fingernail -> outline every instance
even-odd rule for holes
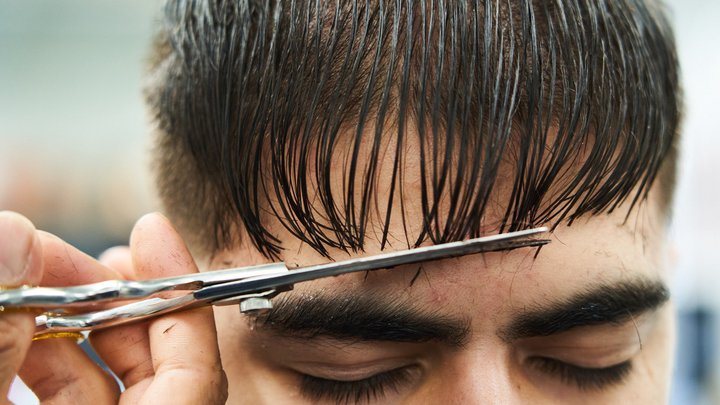
[[[28,260],[31,252],[35,237],[35,229],[31,222],[21,215],[11,212],[0,212],[0,286],[17,286],[26,283],[26,279],[28,270]]]

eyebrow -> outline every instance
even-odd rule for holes
[[[416,343],[435,341],[447,344],[452,347],[462,347],[470,333],[469,320],[419,308],[406,300],[370,294],[350,294],[344,295],[321,293],[316,295],[301,294],[281,296],[274,301],[274,308],[267,313],[257,316],[255,321],[257,326],[283,337],[307,339],[322,337],[351,341],[382,341]]]
[[[513,320],[508,327],[500,331],[499,336],[507,342],[523,338],[555,335],[578,327],[608,324],[621,324],[640,315],[657,309],[670,299],[669,289],[660,281],[639,278],[634,280],[596,286],[575,295],[566,300],[548,306],[543,306],[524,312]]]
[[[321,337],[349,341],[381,341],[415,343],[435,341],[457,348],[462,347],[470,336],[470,322],[468,318],[455,317],[419,307],[407,300],[372,294],[347,293],[343,294],[321,292],[314,294],[289,294],[276,298],[272,311],[256,316],[254,325],[282,337],[308,339]],[[577,327],[607,324],[619,324],[641,314],[657,308],[669,299],[669,291],[662,282],[642,279],[596,286],[560,302],[543,305],[517,315],[506,328],[500,330],[498,334],[506,343],[521,338],[554,335]]]

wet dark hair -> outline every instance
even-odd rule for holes
[[[159,130],[156,153],[158,190],[170,216],[195,246],[210,251],[230,247],[246,236],[267,257],[278,257],[282,243],[269,228],[278,223],[323,255],[328,249],[361,250],[370,232],[378,228],[382,245],[387,244],[390,218],[422,222],[422,232],[407,244],[414,245],[429,239],[435,243],[477,236],[488,229],[507,231],[548,223],[558,225],[583,215],[610,212],[628,200],[632,207],[645,198],[659,175],[661,208],[668,210],[674,185],[675,145],[680,113],[677,63],[672,33],[659,4],[649,0],[495,0],[479,1],[425,0],[172,0],[167,3],[152,56],[147,98]],[[394,200],[403,201],[403,179],[410,141],[418,145],[412,157],[419,160],[421,218],[407,218],[404,209],[392,210]],[[394,163],[391,172],[378,173],[381,154],[390,153]],[[389,190],[377,188],[381,174],[390,183]],[[511,191],[499,193],[501,182]],[[500,215],[486,215],[491,207]]]

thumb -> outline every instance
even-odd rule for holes
[[[154,404],[169,403],[191,403],[220,404],[225,403],[227,396],[227,382],[221,363],[212,308],[201,308],[193,310],[170,314],[153,320],[148,323],[148,338],[155,377],[142,396],[143,400]],[[138,278],[161,277],[197,272],[197,268],[193,259],[181,238],[166,218],[156,214],[152,214],[142,218],[133,231],[130,244],[133,252],[134,265]]]
[[[39,284],[42,277],[42,246],[33,224],[28,219],[18,214],[6,211],[0,213],[0,287],[15,287],[28,284],[32,285]],[[2,398],[6,398],[11,384],[19,369],[22,364],[31,343],[35,328],[34,314],[27,312],[15,312],[7,310],[0,314],[0,394]]]

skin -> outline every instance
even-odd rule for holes
[[[419,343],[369,342],[319,337],[312,339],[279,336],[260,324],[255,326],[235,308],[221,307],[215,310],[224,369],[229,378],[229,403],[242,403],[250,397],[250,403],[321,403],[318,398],[307,398],[299,386],[301,373],[332,379],[363,379],[377,372],[405,366],[412,368],[414,377],[396,391],[386,390],[387,396],[377,398],[377,403],[476,403],[480,404],[563,403],[630,403],[659,404],[667,402],[673,338],[672,307],[667,304],[617,325],[604,324],[578,328],[556,335],[506,342],[501,336],[503,330],[527,308],[543,308],[598,285],[615,285],[625,281],[641,279],[665,282],[667,276],[660,224],[639,223],[639,215],[635,214],[626,223],[622,214],[589,218],[570,227],[560,227],[551,235],[552,242],[533,260],[535,250],[519,249],[514,251],[462,257],[424,264],[422,273],[411,286],[417,266],[318,280],[295,286],[294,293],[306,296],[362,294],[385,297],[419,309],[469,321],[470,336],[460,348],[437,342]],[[557,358],[586,367],[606,367],[632,359],[632,370],[622,382],[597,389],[581,389],[533,366],[528,359],[531,355]],[[287,251],[286,262],[303,266],[324,261],[307,248],[299,245]],[[250,265],[260,260],[248,251],[236,250],[216,257],[215,263],[233,259],[233,265]],[[334,258],[341,259],[348,256],[337,252]]]
[[[91,343],[128,388],[121,396],[108,376],[91,363],[71,339],[50,339],[29,344],[32,331],[32,314],[3,313],[0,352],[3,389],[7,390],[15,369],[43,401],[83,403],[101,399],[131,403],[152,401],[224,402],[227,374],[228,403],[318,403],[317,398],[306,398],[299,386],[300,372],[332,379],[359,379],[398,367],[411,367],[411,380],[375,399],[379,402],[436,403],[442,400],[458,403],[634,403],[666,403],[673,338],[671,308],[669,303],[618,326],[604,325],[584,327],[557,335],[509,342],[501,338],[501,331],[526,308],[547,306],[595,285],[608,285],[639,278],[664,281],[667,277],[663,258],[664,244],[660,224],[649,222],[646,210],[640,210],[627,221],[619,214],[595,217],[554,231],[551,243],[533,260],[534,250],[525,249],[464,257],[423,264],[423,273],[410,285],[418,267],[412,266],[333,278],[296,285],[293,295],[354,294],[381,295],[420,309],[468,320],[470,335],[460,348],[439,342],[412,343],[345,341],[321,337],[310,340],[282,337],[252,322],[234,307],[216,307],[214,321],[208,308],[167,316],[151,322],[92,334]],[[2,252],[3,284],[71,285],[121,277],[141,279],[197,270],[182,241],[166,219],[156,214],[146,216],[136,224],[129,248],[113,249],[96,262],[53,236],[34,230],[29,222],[15,213],[0,214],[0,232],[24,242]],[[589,367],[606,367],[632,358],[632,371],[621,383],[598,389],[582,390],[534,367],[527,360],[530,355],[551,356]],[[255,251],[242,248],[217,255],[211,266],[256,264],[263,261]],[[325,261],[299,243],[285,261],[301,266]],[[11,265],[25,269],[11,272]],[[348,256],[335,252],[338,260]]]
[[[90,340],[101,356],[124,383],[126,390],[121,394],[115,381],[88,358],[73,339],[48,339],[31,342],[34,329],[34,315],[29,313],[5,313],[0,318],[0,385],[5,395],[16,372],[36,394],[42,403],[102,404],[107,403],[225,403],[227,381],[220,365],[214,322],[211,309],[205,308],[164,317],[147,323],[117,328],[111,332],[94,333]],[[182,241],[166,219],[158,214],[147,215],[138,221],[132,233],[130,247],[112,250],[98,261],[86,255],[52,235],[36,230],[28,220],[16,213],[2,212],[0,216],[0,234],[4,243],[0,244],[0,283],[8,287],[26,284],[57,286],[84,284],[109,279],[128,278],[137,279],[175,275],[198,271]]]
[[[533,309],[544,309],[598,286],[613,286],[637,280],[666,284],[668,278],[664,213],[660,212],[657,195],[652,191],[647,200],[628,214],[628,203],[619,206],[613,213],[579,218],[572,226],[560,225],[549,237],[552,241],[535,257],[536,250],[526,249],[470,256],[423,264],[419,277],[417,265],[297,284],[293,293],[303,297],[333,296],[348,299],[358,296],[382,297],[389,305],[394,304],[467,322],[470,334],[460,347],[434,341],[422,343],[377,342],[319,336],[312,339],[282,336],[270,328],[252,322],[233,307],[217,307],[215,311],[222,362],[229,381],[229,403],[335,403],[337,399],[310,397],[303,392],[301,373],[333,380],[360,380],[388,370],[406,366],[412,378],[372,400],[379,403],[547,404],[606,403],[662,404],[667,402],[673,343],[673,320],[671,303],[624,320],[619,324],[606,324],[577,328],[560,334],[509,341],[502,334],[519,316]],[[621,382],[594,389],[583,389],[537,367],[532,357],[549,357],[582,367],[604,368],[630,360],[632,369]],[[412,135],[408,138],[403,181],[405,217],[421,219],[419,161]],[[277,225],[272,231],[284,244],[282,260],[292,268],[327,262],[322,256],[290,235],[283,227]],[[203,260],[205,270],[267,262],[252,246],[244,245]],[[411,220],[404,224],[395,215],[390,226],[390,245],[385,251],[406,249],[406,238],[414,241],[421,227]],[[332,260],[380,253],[380,241],[370,237],[364,252],[351,254],[331,249]],[[380,173],[389,173],[394,161],[391,155],[381,157]],[[344,171],[338,166],[334,187],[341,191]],[[498,184],[498,196],[509,195],[508,181]],[[379,176],[379,190],[389,189],[389,176]],[[498,220],[505,207],[499,206],[487,216]],[[400,202],[397,198],[392,212],[400,212]],[[374,218],[385,218],[385,212],[380,212]],[[360,153],[360,162],[370,155]],[[485,233],[492,234],[498,230],[488,229]],[[512,161],[504,170],[512,170]]]
[[[465,322],[468,332],[460,345],[434,340],[419,343],[288,336],[240,314],[236,306],[208,308],[170,315],[145,323],[92,333],[90,340],[95,349],[127,387],[121,394],[113,380],[87,358],[72,339],[50,339],[31,343],[33,314],[4,312],[0,318],[0,386],[5,392],[17,372],[44,403],[256,403],[289,404],[338,402],[332,396],[314,397],[303,390],[301,373],[332,380],[361,380],[396,368],[404,368],[406,378],[380,395],[369,395],[370,403],[462,403],[495,404],[622,403],[659,404],[667,402],[673,342],[673,312],[669,303],[616,323],[580,327],[548,336],[508,339],[505,332],[519,316],[563,302],[590,289],[641,280],[666,284],[667,270],[663,215],[657,211],[656,196],[652,195],[626,219],[628,205],[620,206],[614,213],[580,218],[571,226],[559,226],[536,258],[533,248],[475,255],[423,264],[419,277],[417,265],[297,284],[290,294],[300,297],[379,297],[390,304]],[[54,236],[36,230],[28,220],[15,213],[0,213],[0,234],[6,243],[0,244],[0,284],[7,286],[30,284],[63,286],[120,278],[143,279],[195,272],[199,269],[171,223],[159,214],[146,215],[134,226],[129,247],[112,249],[95,261]],[[631,369],[624,379],[599,387],[580,387],[537,365],[536,357],[556,359],[583,368],[605,368],[630,360]],[[202,270],[268,263],[252,246],[243,245],[200,260]],[[328,261],[277,226],[273,231],[284,243],[284,260],[291,268]],[[403,232],[414,234],[418,230],[396,221],[390,227],[392,245],[385,251],[404,249]],[[379,253],[381,244],[370,239],[362,253],[329,252],[334,260]],[[418,180],[407,176],[407,218],[419,217],[418,208],[411,204]]]

